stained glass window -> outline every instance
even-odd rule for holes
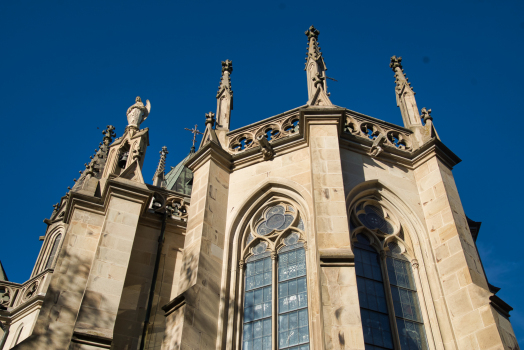
[[[368,205],[364,207],[364,212],[359,213],[358,217],[362,224],[371,230],[378,229],[384,233],[388,234],[392,234],[394,231],[394,229],[390,222],[385,219],[384,214],[382,209],[372,205]]]
[[[309,350],[309,326],[306,269],[306,251],[301,236],[305,228],[299,208],[287,204],[279,203],[266,208],[262,215],[255,220],[256,226],[254,232],[248,233],[247,241],[250,246],[250,255],[245,264],[244,279],[245,283],[242,339],[242,350]]]
[[[427,350],[427,346],[426,339],[420,307],[412,271],[411,264],[400,255],[396,253],[399,249],[397,244],[391,244],[390,251],[386,259],[388,274],[397,324],[401,346],[403,350]]]
[[[244,311],[243,344],[243,350],[271,350],[271,345],[272,301],[272,263],[270,258],[266,255],[261,255],[259,259],[254,259],[246,264],[246,269]]]
[[[366,350],[374,349],[376,347],[384,349],[393,349],[393,345],[386,298],[378,253],[370,245],[369,239],[361,235],[357,236],[358,241],[354,247],[356,275],[357,275],[357,285],[361,311],[362,323],[364,331],[364,337]]]
[[[257,229],[257,233],[261,235],[266,235],[275,230],[282,230],[290,226],[294,219],[294,215],[285,214],[285,209],[283,205],[278,205],[269,209],[265,215],[265,220],[259,225]]]
[[[357,235],[357,241],[354,247],[357,282],[366,350],[393,349],[392,334],[395,327],[391,327],[387,304],[393,306],[396,322],[396,328],[402,350],[428,350],[423,322],[411,265],[401,253],[400,246],[391,242],[385,262],[388,277],[385,282],[381,270],[381,261],[377,252],[370,244],[369,240],[364,235]],[[391,297],[387,296],[384,289],[385,283],[391,292]]]
[[[300,245],[294,245],[289,247],[291,250],[280,252],[278,262],[278,349],[309,350],[309,333],[308,320],[307,297],[306,266],[305,249]]]

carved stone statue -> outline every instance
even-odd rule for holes
[[[149,114],[151,107],[150,101],[146,99],[146,103],[145,107],[139,95],[136,99],[136,103],[128,108],[126,115],[127,115],[128,123],[129,126],[133,126],[139,128],[141,123],[146,120]]]

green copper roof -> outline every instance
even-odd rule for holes
[[[191,170],[185,166],[186,161],[195,153],[191,152],[176,166],[171,168],[171,170],[167,173],[165,177],[166,185],[166,189],[181,193],[188,195],[191,195],[192,186],[193,174]]]

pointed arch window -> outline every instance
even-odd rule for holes
[[[362,200],[355,205],[351,214],[351,228],[353,237],[357,283],[364,335],[365,346],[367,350],[389,349],[394,350],[428,350],[423,320],[412,268],[410,261],[406,258],[403,240],[404,235],[398,220],[375,201],[367,200]]]
[[[242,350],[309,350],[309,326],[306,269],[306,247],[304,225],[297,207],[286,203],[272,201],[258,211],[251,222],[243,242],[245,263],[242,259],[240,264],[244,271],[243,279],[244,283],[243,299]]]
[[[45,268],[46,269],[52,268],[53,264],[54,261],[57,254],[59,245],[61,240],[62,234],[58,234],[55,238],[51,249],[50,254],[47,261]]]

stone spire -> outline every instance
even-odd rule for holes
[[[395,74],[396,89],[395,87],[396,95],[397,105],[401,110],[404,126],[407,128],[422,126],[422,124],[415,98],[415,94],[405,74],[401,62],[403,57],[392,56],[390,60],[390,67]]]
[[[165,187],[165,163],[167,154],[169,153],[166,146],[163,146],[161,151],[159,152],[160,154],[160,160],[156,171],[153,180],[153,185],[156,186],[161,187]]]
[[[217,129],[219,130],[223,129],[229,131],[230,125],[230,120],[231,110],[233,110],[233,92],[231,86],[231,81],[230,76],[233,70],[232,61],[227,60],[222,62],[222,75],[220,83],[216,97],[217,99],[217,108],[216,115]]]
[[[305,66],[305,69],[307,73],[308,91],[308,99],[307,106],[332,106],[327,90],[326,77],[325,71],[327,70],[318,42],[319,31],[312,25],[305,33],[308,38],[308,48]]]

